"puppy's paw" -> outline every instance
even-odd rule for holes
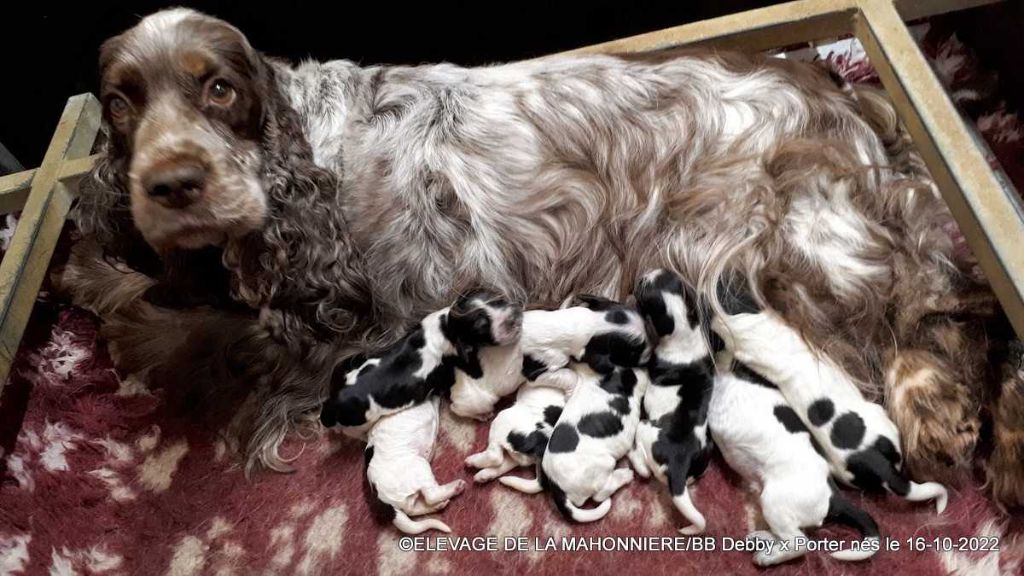
[[[992,409],[994,449],[985,465],[988,485],[993,497],[999,505],[1005,509],[1024,507],[1024,436],[1024,363],[1018,366],[1013,365],[1005,367],[1001,391]]]
[[[980,423],[977,404],[967,386],[953,378],[954,371],[945,369],[943,363],[930,353],[912,350],[900,352],[890,364],[886,377],[886,411],[900,431],[907,472],[917,480],[938,480],[953,484],[962,478],[964,472],[969,469],[979,435]]]
[[[466,489],[467,485],[466,481],[460,479],[453,482],[453,495],[459,495],[463,493]]]

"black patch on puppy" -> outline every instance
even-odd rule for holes
[[[834,446],[841,449],[853,450],[860,446],[866,431],[866,427],[860,416],[853,412],[849,412],[839,417],[833,425],[830,437]]]
[[[523,360],[523,366],[521,372],[524,377],[529,381],[533,381],[548,370],[547,365],[526,353]]]
[[[579,433],[596,438],[605,438],[613,436],[621,432],[624,428],[621,417],[613,412],[600,412],[589,414],[580,419],[577,425]]]
[[[553,427],[555,426],[562,412],[563,407],[556,405],[549,405],[544,410],[544,422]]]
[[[786,429],[789,433],[800,433],[805,432],[809,433],[809,431],[797,414],[792,408],[786,405],[778,405],[774,407],[773,412],[776,418]]]
[[[609,401],[609,405],[612,409],[621,414],[624,415],[628,414],[630,411],[629,400],[625,397],[619,396]]]
[[[722,307],[727,315],[734,315],[746,313],[757,313],[761,311],[761,307],[754,299],[749,289],[738,281],[719,283],[718,290],[718,297]]]
[[[742,380],[768,388],[778,390],[777,386],[753,370],[744,363],[736,361],[733,365],[732,370],[734,374]]]
[[[619,309],[611,310],[605,315],[605,320],[612,324],[623,325],[627,324],[629,321],[629,317],[627,313],[623,310]]]
[[[663,360],[654,354],[648,365],[648,370],[652,386],[678,386],[693,382],[709,382],[714,379],[715,370],[712,357],[708,355],[698,360],[685,364],[678,364]]]
[[[874,448],[880,453],[889,461],[894,465],[899,465],[902,460],[901,454],[890,440],[884,436],[880,436],[875,440]]]
[[[573,452],[579,444],[579,436],[575,429],[570,425],[566,424],[560,424],[553,429],[548,445],[548,451],[555,453],[566,453]]]
[[[580,361],[589,365],[594,371],[604,374],[611,372],[617,367],[634,367],[639,365],[646,347],[646,342],[642,339],[638,340],[631,336],[614,332],[593,336],[587,344]]]
[[[681,278],[677,274],[664,270],[660,270],[653,277],[642,279],[638,284],[634,292],[638,309],[654,328],[658,336],[662,337],[673,333],[675,329],[675,323],[673,317],[668,313],[664,301],[664,293],[677,295],[683,298],[687,314],[687,320],[691,328],[696,327],[699,321],[697,308],[692,290],[682,282]]]
[[[606,311],[622,305],[613,300],[599,296],[587,294],[579,294],[574,296],[570,304],[576,306],[582,306],[597,311]]]
[[[909,491],[909,484],[902,493],[898,490],[904,486],[898,483],[894,486],[890,481],[894,475],[894,470],[891,463],[879,452],[874,450],[866,450],[850,455],[846,461],[846,469],[853,475],[852,484],[865,491],[878,493],[883,491],[887,482],[896,494],[903,496]]]
[[[375,486],[369,480],[366,471],[374,454],[374,446],[368,445],[364,451],[364,463],[363,486],[364,493],[371,516],[377,524],[383,525],[392,523],[395,516],[395,509],[379,500]]]
[[[510,432],[507,438],[510,446],[518,452],[539,458],[543,456],[548,443],[548,439],[547,435],[539,431],[535,431],[527,435],[516,432]]]
[[[600,384],[601,388],[610,394],[628,397],[632,395],[634,389],[637,383],[637,379],[636,375],[632,369],[619,369],[603,377]]]
[[[835,413],[834,403],[829,398],[821,398],[812,403],[808,410],[808,419],[812,425],[818,427],[822,426],[832,419]]]

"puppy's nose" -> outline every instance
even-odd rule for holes
[[[184,208],[198,200],[202,194],[207,176],[207,170],[201,165],[194,163],[174,163],[176,164],[151,171],[144,179],[143,184],[148,196],[153,200],[170,208]]]

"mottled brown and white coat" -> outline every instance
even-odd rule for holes
[[[777,59],[710,52],[634,57],[599,55],[564,56],[479,68],[443,65],[363,67],[348,61],[282,63],[255,52],[237,28],[186,9],[159,12],[103,46],[102,91],[109,137],[105,160],[84,195],[78,222],[111,252],[132,253],[166,284],[196,287],[195,278],[218,268],[218,254],[227,278],[212,303],[241,302],[252,320],[231,348],[247,390],[256,385],[243,444],[249,459],[279,467],[278,445],[289,425],[321,401],[334,358],[393,340],[418,318],[474,286],[496,287],[515,302],[552,306],[575,291],[622,298],[644,270],[661,267],[678,271],[714,309],[719,307],[716,288],[723,276],[743,277],[759,298],[851,373],[867,392],[879,393],[886,371],[908,353],[931,377],[910,402],[889,406],[902,429],[908,466],[918,475],[939,476],[967,467],[978,433],[977,399],[985,353],[972,326],[993,307],[987,287],[972,285],[951,261],[952,243],[942,227],[952,221],[899,127],[892,107],[876,90],[847,86],[819,68]],[[159,330],[160,324],[112,317],[138,331]],[[150,289],[147,300],[171,307],[166,295],[184,292]]]

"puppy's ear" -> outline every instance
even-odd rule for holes
[[[332,399],[328,399],[322,406],[319,419],[323,426],[329,428],[333,426],[337,423],[337,413]]]
[[[616,301],[596,295],[584,294],[578,294],[573,297],[573,305],[585,307],[597,311],[604,311],[620,304]]]

